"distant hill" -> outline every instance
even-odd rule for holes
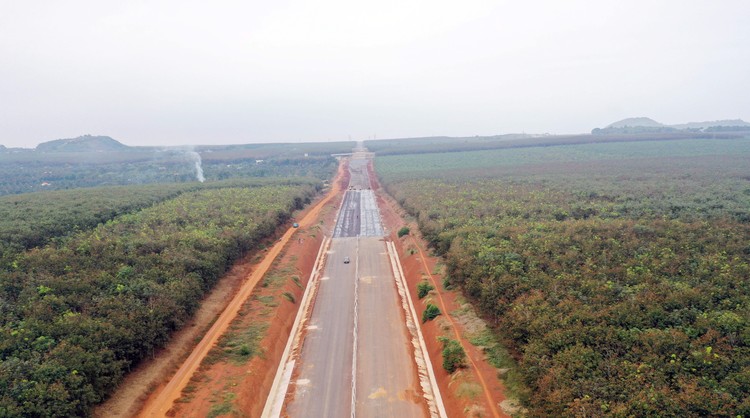
[[[0,144],[0,152],[2,152],[6,150],[7,149],[4,145]]]
[[[672,125],[674,127],[678,129],[703,129],[715,127],[750,127],[750,123],[744,121],[740,119],[735,119],[731,120],[723,120],[700,122],[692,122],[684,124]]]
[[[43,152],[91,152],[114,151],[123,151],[131,148],[107,136],[100,136],[84,135],[76,138],[64,139],[60,139],[41,143],[36,147],[36,151]]]
[[[618,121],[613,123],[609,125],[605,128],[614,128],[637,127],[665,127],[666,125],[660,123],[654,120],[647,117],[636,117],[634,118],[629,118]]]
[[[694,132],[737,132],[750,130],[750,123],[744,121],[740,119],[699,122],[693,122],[684,124],[668,125],[663,124],[647,117],[636,117],[621,120],[613,123],[603,128],[594,128],[591,133],[595,135],[600,134],[639,134],[679,132],[687,131]]]

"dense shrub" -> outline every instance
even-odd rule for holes
[[[440,337],[439,340],[443,343],[442,356],[443,360],[442,365],[445,370],[449,373],[453,373],[459,368],[466,367],[466,355],[464,349],[457,340],[444,337]]]
[[[442,313],[441,312],[440,310],[436,305],[428,303],[424,311],[423,310],[422,321],[423,323],[429,321],[427,320],[432,320]]]
[[[429,282],[423,281],[417,284],[418,298],[420,299],[424,298],[430,291],[434,289],[434,285],[433,287]]]

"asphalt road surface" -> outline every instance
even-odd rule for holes
[[[369,179],[366,168],[367,160],[353,159],[350,164],[351,179],[349,188],[344,198],[310,319],[295,372],[296,380],[289,388],[293,394],[287,406],[287,413],[292,417],[424,417],[428,415],[425,400],[421,397],[413,352],[385,245],[382,225],[373,192],[369,188]],[[344,257],[349,257],[351,263],[344,263]]]

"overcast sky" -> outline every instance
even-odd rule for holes
[[[676,1],[582,1],[388,0],[366,1],[338,0],[210,1],[0,0],[0,145],[31,147],[48,140],[88,134],[109,135],[129,145],[163,145],[335,140],[441,135],[463,136],[509,133],[581,133],[626,117],[647,116],[666,123],[735,118],[750,120],[750,0]]]

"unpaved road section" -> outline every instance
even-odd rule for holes
[[[411,417],[428,416],[427,408],[422,395],[411,344],[411,338],[404,325],[405,319],[389,260],[385,241],[380,238],[360,238],[358,262],[359,266],[358,285],[358,347],[356,361],[358,365],[355,415],[363,417]]]
[[[202,361],[221,336],[225,333],[229,325],[236,316],[243,304],[250,295],[257,284],[268,270],[281,251],[296,231],[296,228],[290,228],[269,250],[263,259],[247,279],[235,296],[175,374],[161,391],[147,403],[139,415],[141,417],[160,417],[167,416],[174,403],[180,396],[182,391]],[[310,210],[299,222],[301,227],[309,227],[317,221],[321,209],[332,199],[340,193],[338,182],[334,182],[329,193]]]
[[[425,417],[431,414],[421,386],[411,337],[406,327],[406,320],[386,246],[382,224],[367,172],[368,160],[355,158],[350,161],[351,181],[343,201],[314,302],[292,378],[283,415],[294,417]]]

